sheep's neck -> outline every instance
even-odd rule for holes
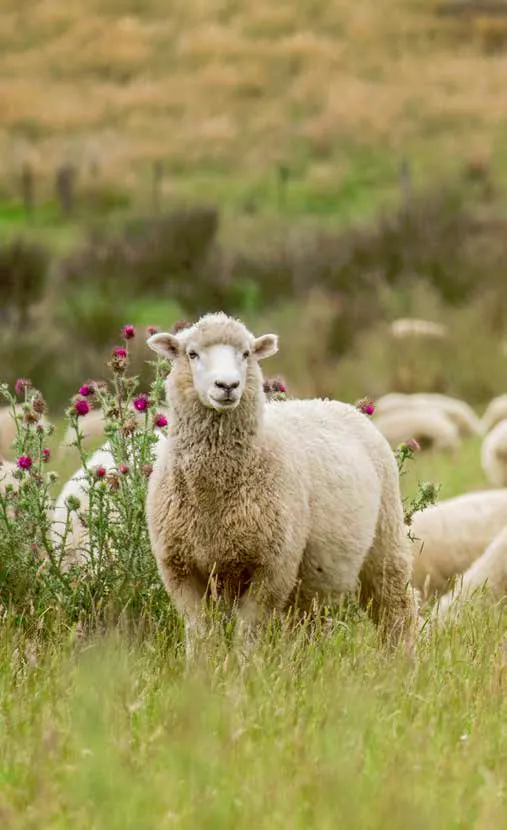
[[[243,405],[243,400],[235,411],[221,414],[211,410],[203,410],[201,405],[196,405],[194,411],[174,412],[173,432],[174,438],[175,462],[185,474],[186,478],[190,477],[195,483],[230,480],[232,475],[235,480],[248,475],[258,456],[258,434],[261,422],[262,407],[253,412],[251,407]]]

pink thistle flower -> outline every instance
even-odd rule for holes
[[[122,330],[122,334],[125,339],[131,339],[135,337],[135,327],[131,324],[126,324],[128,325],[124,325]]]
[[[121,475],[126,475],[129,473],[129,469],[128,465],[124,464],[120,464],[118,469]]]
[[[85,384],[81,386],[79,390],[79,394],[85,397],[89,396],[89,395],[93,394],[94,390],[89,384]]]
[[[20,469],[25,470],[29,470],[32,466],[32,460],[30,456],[22,455],[17,460],[17,465]]]
[[[103,466],[99,466],[94,470],[96,478],[101,479],[105,477],[107,473],[107,469]]]
[[[43,462],[48,462],[50,458],[51,454],[51,450],[48,448],[43,448],[42,451],[42,458]]]
[[[168,424],[168,420],[166,416],[161,413],[157,413],[154,418],[154,425],[157,427],[162,428],[167,426]]]
[[[21,397],[26,389],[30,388],[32,384],[29,379],[22,378],[18,378],[15,383],[15,392],[17,396]]]
[[[77,399],[74,404],[74,408],[77,416],[85,416],[90,411],[90,407],[87,401],[83,399]]]
[[[148,326],[146,330],[147,334],[150,336],[159,332],[160,330],[160,328],[156,326]]]
[[[407,448],[413,452],[419,452],[421,448],[420,445],[416,439],[412,438],[413,439],[409,439],[406,443]]]
[[[375,404],[371,399],[367,398],[363,398],[356,403],[356,408],[361,412],[366,415],[371,416],[375,413]]]
[[[149,399],[146,394],[142,393],[133,401],[133,405],[136,410],[140,412],[144,412],[148,409],[149,405]]]
[[[117,358],[123,359],[127,358],[127,351],[125,348],[121,347],[115,347],[113,351],[113,356]]]

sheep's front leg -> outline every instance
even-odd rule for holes
[[[175,606],[177,611],[184,620],[185,630],[185,650],[187,665],[195,659],[197,642],[206,635],[206,619],[204,605],[205,591],[199,580],[191,575],[183,579],[179,574],[177,578],[166,565],[163,570],[163,580],[167,591]]]
[[[248,591],[237,603],[236,610],[238,640],[247,651],[251,650],[264,626],[273,615],[283,613],[296,586],[299,567],[299,563],[295,561],[284,565],[277,564],[277,568],[264,569],[254,577]]]

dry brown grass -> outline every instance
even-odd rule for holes
[[[345,0],[315,0],[302,4],[236,0],[179,0],[169,5],[161,0],[68,0],[2,1],[0,5],[0,47],[3,53],[0,80],[0,173],[11,173],[25,157],[43,172],[69,157],[85,166],[100,162],[107,177],[137,188],[152,158],[166,159],[174,180],[199,173],[227,174],[253,182],[260,180],[277,160],[289,163],[303,182],[318,189],[323,179],[344,181],[350,166],[361,169],[366,157],[410,155],[419,159],[419,164],[435,173],[458,159],[491,157],[502,134],[506,94],[507,53],[486,54],[481,40],[462,33],[463,26],[435,17],[433,4],[409,0],[364,0],[358,4]]]

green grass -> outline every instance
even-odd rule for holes
[[[507,695],[507,625],[501,609],[478,603],[466,610],[460,622],[440,632],[421,637],[413,660],[401,652],[389,654],[379,648],[373,625],[352,608],[341,617],[325,618],[295,630],[271,630],[243,666],[214,631],[203,645],[200,661],[186,672],[177,633],[146,621],[141,631],[118,630],[87,637],[61,623],[43,635],[38,620],[20,629],[6,611],[0,632],[0,813],[2,826],[13,828],[184,828],[266,830],[311,828],[457,830],[507,827]],[[421,455],[404,482],[409,490],[416,476],[441,480],[445,496],[482,484],[477,441],[471,440],[458,457]]]

